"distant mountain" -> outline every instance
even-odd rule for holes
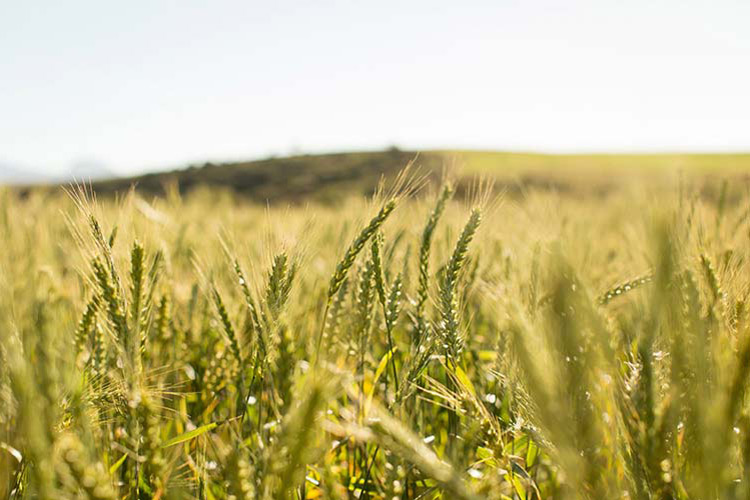
[[[50,181],[51,179],[36,172],[31,169],[5,163],[0,163],[0,184],[24,184],[41,183]]]
[[[98,181],[113,179],[118,177],[116,173],[102,163],[94,161],[82,161],[74,163],[64,174],[47,175],[42,174],[35,170],[27,167],[0,162],[0,184],[15,185],[25,185],[59,183],[63,184],[75,181],[79,182]]]
[[[100,162],[89,160],[75,162],[69,169],[65,180],[70,181],[74,180],[78,181],[101,180],[116,178],[117,176],[111,169],[104,164]]]

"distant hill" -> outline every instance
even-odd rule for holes
[[[93,182],[92,187],[99,196],[124,192],[134,186],[143,194],[161,195],[171,186],[176,186],[183,194],[199,188],[223,188],[242,196],[261,202],[287,201],[292,202],[314,199],[321,201],[332,201],[340,198],[343,193],[368,194],[373,192],[382,178],[396,174],[416,157],[416,153],[392,149],[384,152],[366,152],[295,156],[234,163],[208,163],[179,170],[155,173],[134,177],[113,179]],[[424,172],[435,171],[440,160],[436,157],[419,157]]]
[[[63,174],[45,175],[26,167],[0,162],[0,184],[17,185],[47,184],[52,183],[62,183],[74,181],[87,182],[90,180],[97,180],[110,179],[116,177],[115,173],[103,164],[93,161],[79,161],[70,166],[68,170]]]
[[[12,165],[5,163],[0,163],[0,184],[28,184],[42,182],[46,182],[50,180],[49,178],[40,178],[39,174],[34,173],[29,170],[19,166]]]
[[[143,195],[161,196],[174,187],[184,194],[200,188],[216,188],[228,190],[239,196],[259,202],[302,202],[310,200],[333,202],[347,195],[371,194],[383,177],[392,178],[410,162],[416,159],[417,172],[438,178],[446,166],[455,166],[461,192],[477,177],[492,178],[498,187],[511,195],[523,192],[530,187],[568,192],[606,193],[633,179],[647,179],[649,183],[666,182],[675,183],[679,171],[711,187],[716,179],[727,176],[746,181],[750,180],[750,154],[574,154],[568,155],[483,151],[463,151],[449,150],[420,152],[393,149],[376,152],[355,152],[270,158],[245,162],[213,163],[133,177],[99,180],[90,175],[92,189],[100,196],[126,193],[133,185]],[[102,167],[94,164],[96,175],[104,175]],[[46,188],[56,188],[52,183]]]
[[[104,180],[116,177],[116,175],[112,170],[102,163],[96,161],[87,160],[74,163],[68,170],[67,178],[68,178],[80,181],[97,180]]]

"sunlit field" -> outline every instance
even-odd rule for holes
[[[747,159],[741,156],[737,167],[710,176],[681,165],[652,177],[642,172],[603,190],[593,181],[567,176],[564,185],[541,186],[532,182],[515,189],[441,176],[421,177],[415,169],[389,181],[374,197],[354,191],[334,201],[260,204],[224,190],[196,189],[181,195],[174,185],[159,197],[137,191],[98,199],[82,188],[0,193],[0,498],[29,499],[129,498],[278,499],[739,499],[750,498],[750,324],[748,320],[750,212],[746,184],[735,174]],[[465,161],[467,176],[484,170],[480,156]]]

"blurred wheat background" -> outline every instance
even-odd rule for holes
[[[723,183],[690,174],[669,185],[638,180],[600,195],[527,186],[519,195],[477,181],[457,192],[455,176],[423,177],[413,169],[389,179],[374,197],[354,195],[336,204],[259,205],[225,191],[205,189],[183,194],[173,184],[162,198],[132,192],[97,200],[87,188],[0,192],[0,346],[0,496],[4,498],[233,498],[507,499],[606,498],[738,499],[750,496],[750,418],[746,389],[750,360],[747,304],[749,216],[744,184],[729,175]]]

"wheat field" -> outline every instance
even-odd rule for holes
[[[134,190],[126,196],[96,200],[84,187],[57,192],[0,193],[0,498],[27,499],[131,498],[270,499],[742,499],[750,498],[750,408],[746,391],[750,367],[750,323],[748,319],[750,213],[744,184],[687,178],[653,187],[643,180],[600,195],[531,188],[511,197],[481,184],[458,197],[450,180],[429,183],[408,173],[372,198],[353,196],[335,205],[261,206],[218,191],[199,190],[183,197],[174,188],[161,198],[144,197]]]

